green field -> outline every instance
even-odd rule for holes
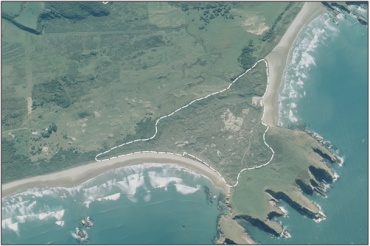
[[[260,62],[256,67],[240,79],[228,90],[201,100],[194,103],[171,116],[160,121],[158,125],[159,134],[152,140],[145,142],[138,142],[118,148],[106,154],[99,156],[100,160],[139,150],[146,150],[165,151],[179,153],[187,152],[209,163],[221,173],[229,183],[235,183],[237,175],[241,169],[263,164],[269,160],[272,154],[269,148],[263,142],[262,135],[266,128],[261,122],[263,107],[258,103],[253,102],[253,97],[259,98],[263,95],[266,85],[266,67],[264,62]],[[136,130],[138,135],[142,138],[150,138],[155,132],[154,121],[148,122]],[[129,138],[116,143],[119,144],[132,140],[136,138]]]
[[[97,2],[90,5],[83,3],[48,3],[41,5],[46,9],[37,22],[45,28],[43,34],[37,35],[19,28],[12,23],[17,21],[15,17],[38,12],[32,11],[33,5],[27,2],[21,12],[17,3],[4,5],[3,13],[9,12],[13,22],[2,20],[2,129],[3,153],[12,157],[10,162],[3,162],[3,182],[83,164],[93,160],[96,154],[127,139],[145,136],[148,130],[143,129],[142,123],[148,119],[152,122],[195,99],[226,87],[234,77],[242,73],[247,64],[252,64],[271,50],[274,42],[261,40],[263,30],[274,25],[282,13],[284,17],[276,24],[282,29],[286,28],[285,22],[290,22],[302,4],[274,3],[235,3],[213,2],[181,3],[151,2],[145,3],[125,3],[111,2],[107,5]],[[58,131],[48,134],[48,128],[54,122]],[[14,163],[23,167],[21,171],[12,172]],[[265,90],[261,86],[259,95]],[[282,31],[273,37],[278,38]],[[195,155],[199,149],[193,149]],[[81,158],[69,158],[76,155]]]

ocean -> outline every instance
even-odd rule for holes
[[[323,13],[303,28],[300,32],[291,48],[283,78],[283,84],[280,95],[279,124],[286,127],[290,125],[306,125],[308,129],[314,131],[332,143],[334,151],[344,158],[344,166],[335,165],[330,166],[341,176],[328,191],[327,199],[316,194],[311,197],[313,201],[321,206],[326,216],[326,220],[317,223],[300,215],[286,204],[281,204],[290,212],[287,218],[278,219],[286,226],[292,237],[288,239],[271,238],[264,233],[255,228],[248,226],[249,231],[254,239],[263,244],[368,244],[368,238],[368,27],[360,24],[353,16],[347,14],[337,16],[337,24],[331,20],[329,13]],[[356,8],[360,11],[365,12],[365,10]]]
[[[222,198],[219,190],[215,188],[209,179],[188,169],[183,168],[173,164],[165,164],[147,163],[118,169],[106,172],[75,187],[67,188],[60,187],[50,188],[34,188],[2,199],[2,244],[9,244],[212,244],[217,232],[217,219],[221,212],[218,205],[218,200]],[[87,240],[82,240],[75,235],[77,226],[88,234]],[[80,218],[91,217],[93,225],[89,228],[80,224]]]

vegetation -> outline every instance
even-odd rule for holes
[[[2,48],[3,87],[2,108],[2,128],[10,132],[2,137],[14,143],[15,152],[19,155],[25,169],[39,165],[34,174],[68,167],[60,155],[64,151],[72,151],[93,161],[94,154],[126,141],[153,136],[155,120],[195,99],[226,87],[230,81],[263,56],[270,41],[262,42],[259,35],[246,32],[243,23],[250,13],[259,13],[269,27],[288,3],[276,3],[273,12],[269,3],[183,2],[159,3],[141,2],[80,3],[49,2],[45,4],[46,11],[41,11],[45,29],[42,35],[32,35],[5,21]],[[198,155],[209,143],[209,139],[215,136],[215,144],[228,134],[219,131],[223,126],[221,116],[229,112],[238,117],[243,115],[245,131],[252,124],[249,119],[259,121],[261,110],[254,107],[250,97],[263,95],[265,86],[264,69],[262,65],[251,75],[254,79],[239,80],[243,86],[235,85],[236,90],[207,99],[163,121],[156,139],[146,143],[152,145],[132,145],[124,149],[116,148],[118,154],[148,147],[160,150],[186,151]],[[227,161],[226,154],[218,158],[217,151],[240,151],[223,144],[215,148],[208,146],[201,157],[221,165],[242,159],[238,155],[232,156]],[[251,143],[251,150],[261,144],[259,133],[265,129],[259,124],[255,136],[243,136],[257,141]],[[292,10],[288,9],[275,28],[276,34],[284,29],[284,21]],[[224,170],[231,180],[239,163]],[[242,110],[249,107],[249,118],[245,120]],[[190,145],[176,146],[176,141],[188,141]],[[49,163],[52,168],[43,170],[40,163]],[[268,159],[261,153],[255,161]],[[31,110],[28,115],[27,103],[32,102]],[[69,165],[79,165],[78,161],[71,161]],[[14,131],[19,128],[25,128],[29,130]],[[109,18],[99,17],[109,14]],[[204,125],[201,121],[209,123]]]
[[[31,159],[24,155],[17,154],[18,152],[14,145],[13,141],[2,140],[1,152],[2,156],[2,167],[1,171],[2,175],[2,182],[6,183],[10,181],[52,172],[58,171],[72,166],[79,165],[92,161],[91,160],[96,154],[96,152],[81,153],[75,149],[61,150],[56,154],[48,161],[41,160],[36,162],[32,162]],[[32,168],[25,168],[26,163],[31,164]],[[37,151],[42,152],[41,147]]]
[[[1,146],[1,154],[2,162],[1,169],[2,177],[2,182],[7,182],[11,180],[27,177],[37,174],[33,172],[35,168],[28,167],[30,168],[24,168],[24,163],[31,163],[31,160],[27,156],[19,154],[17,149],[12,141],[2,139]]]
[[[292,2],[291,2],[285,7],[284,12],[280,13],[279,15],[274,22],[269,30],[262,35],[261,39],[262,41],[266,41],[273,37],[275,29],[277,25],[282,19],[286,11],[287,11],[292,7],[294,3]]]
[[[299,12],[301,9],[303,5],[303,3],[299,2],[290,2],[285,8],[283,12],[276,18],[272,25],[270,29],[261,36],[260,41],[262,41],[260,49],[260,54],[264,56],[268,54],[276,45],[278,43],[285,32],[287,27]]]
[[[42,137],[45,138],[49,138],[52,133],[57,131],[57,127],[55,123],[53,122],[47,129],[42,131],[41,134]]]
[[[65,18],[79,20],[83,19],[91,15],[94,16],[105,16],[110,14],[108,6],[101,4],[101,2],[47,2],[46,5],[47,7],[52,9]]]
[[[199,27],[200,30],[204,30],[206,26],[210,23],[211,20],[219,17],[226,20],[231,19],[229,20],[234,19],[233,15],[230,11],[233,5],[235,5],[235,2],[170,2],[169,4],[180,8],[189,15],[189,11],[197,11],[201,14],[199,20],[204,24],[200,26]]]
[[[242,51],[242,53],[239,57],[238,60],[242,68],[245,70],[252,67],[257,60],[253,53],[255,51],[254,47],[253,42],[251,39],[248,45],[249,46],[244,47]]]
[[[20,127],[27,113],[26,103],[26,99],[18,99],[14,97],[2,97],[2,102],[1,106],[2,114],[2,118],[1,120],[3,129],[15,128]]]
[[[252,96],[261,96],[266,87],[266,65],[262,62],[257,65],[255,69],[241,78],[227,91],[195,103],[171,116],[160,121],[158,125],[159,134],[152,140],[145,142],[139,142],[116,149],[99,157],[104,159],[138,150],[153,150],[180,153],[186,152],[194,155],[209,163],[223,174],[229,183],[235,183],[237,175],[242,168],[258,165],[268,160],[272,153],[263,142],[262,135],[265,129],[260,120],[262,113],[262,107],[254,106],[252,102]],[[138,124],[136,128],[136,136],[143,138],[151,137],[154,133],[154,121],[147,119]],[[235,141],[239,144],[229,144]],[[125,139],[129,142],[133,139]],[[116,143],[120,144],[126,141]]]
[[[96,81],[94,76],[90,75],[81,77],[74,77],[66,76],[59,78],[54,79],[49,82],[45,82],[38,84],[34,85],[32,92],[33,106],[34,109],[45,106],[49,104],[54,104],[62,108],[68,108],[72,104],[80,100],[80,96],[92,89],[100,86],[100,81]]]
[[[88,111],[83,111],[78,113],[78,117],[82,119],[85,118],[90,117],[88,116],[92,116],[93,113]]]
[[[136,125],[135,130],[136,134],[135,135],[136,138],[145,138],[154,135],[155,131],[155,120],[153,120],[150,118],[146,118],[142,120]]]
[[[32,107],[35,109],[39,107],[41,107],[46,103],[53,103],[63,108],[67,108],[72,104],[71,100],[68,96],[60,80],[55,79],[51,81],[41,84],[39,84],[35,85],[32,91],[32,95],[33,103]]]

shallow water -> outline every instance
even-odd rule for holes
[[[78,186],[70,188],[34,188],[25,192],[13,195],[2,199],[2,243],[53,244],[73,244],[78,243],[99,244],[211,244],[216,234],[216,222],[220,212],[217,207],[218,190],[212,188],[212,183],[205,177],[184,168],[174,165],[155,164],[151,163],[116,169],[89,180]],[[88,233],[89,240],[81,242],[73,233],[78,225]],[[79,225],[79,219],[86,216],[92,217],[94,225],[90,228],[85,228]],[[204,186],[210,187],[214,199],[208,200]]]

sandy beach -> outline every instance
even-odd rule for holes
[[[38,187],[72,187],[82,183],[87,180],[97,176],[107,171],[115,169],[120,167],[129,166],[137,164],[150,163],[176,164],[183,167],[187,168],[204,175],[210,179],[216,187],[220,187],[225,195],[229,196],[230,188],[225,184],[220,176],[203,164],[188,158],[171,154],[139,153],[134,155],[125,156],[102,162],[95,162],[54,173],[24,179],[8,183],[2,185],[2,197],[26,190],[27,188]]]
[[[270,126],[278,126],[278,113],[279,107],[278,102],[278,98],[281,82],[290,48],[297,36],[297,35],[302,28],[304,26],[312,20],[319,15],[325,10],[323,6],[320,2],[305,2],[301,10],[287,30],[276,47],[264,58],[267,60],[269,68],[269,84],[265,94],[263,97],[263,103],[265,107],[265,113],[263,118],[263,122]]]

